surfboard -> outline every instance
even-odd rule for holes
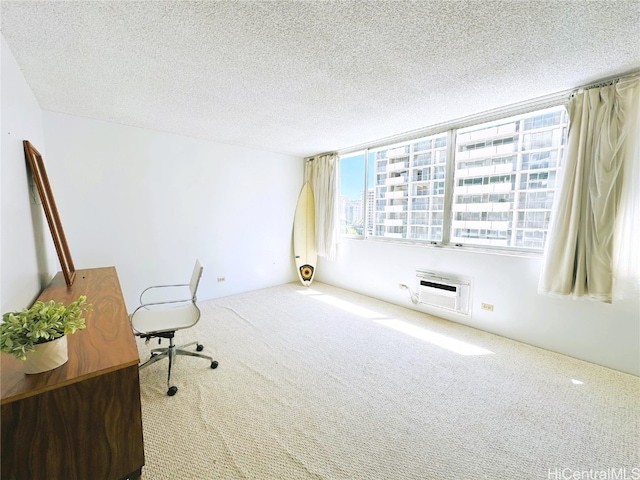
[[[309,286],[313,280],[315,272],[317,259],[317,255],[315,239],[315,205],[313,192],[310,184],[307,180],[302,188],[297,203],[294,220],[294,258],[299,278],[304,286]]]

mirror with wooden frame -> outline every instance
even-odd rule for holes
[[[54,198],[41,154],[38,151],[27,139],[23,141],[25,155],[30,167],[38,193],[41,199],[45,214],[52,236],[67,286],[72,286],[75,276],[75,269],[68,245],[62,226]]]

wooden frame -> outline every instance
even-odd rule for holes
[[[35,148],[28,140],[23,140],[25,156],[29,163],[38,192],[41,199],[47,221],[51,232],[67,287],[72,285],[75,277],[75,269],[68,245],[62,226],[51,188],[41,154]]]

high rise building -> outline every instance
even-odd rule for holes
[[[340,212],[341,233],[345,234],[362,235],[364,226],[364,206],[362,200],[351,200],[348,196],[344,195],[339,199]]]
[[[557,176],[565,144],[567,120],[567,114],[564,108],[555,108],[543,111],[468,128],[457,132],[456,147],[452,228],[451,241],[461,243],[543,249],[553,203]]]
[[[363,205],[361,200],[350,200],[345,203],[345,219],[348,224],[361,224],[363,219]]]
[[[375,184],[375,210],[373,232],[376,236],[438,241],[442,239],[442,229],[444,210],[445,179],[447,155],[447,133],[434,137],[421,140],[390,149],[373,152]]]
[[[555,184],[563,153],[566,135],[567,115],[564,107],[559,107],[461,129],[456,132],[451,211],[451,225],[450,242],[455,243],[542,249],[544,244],[554,198]],[[446,133],[370,152],[374,170],[374,213],[371,224],[371,233],[376,236],[437,242],[442,241],[445,207],[448,137]]]
[[[366,225],[367,231],[367,235],[372,235],[373,233],[375,201],[375,188],[368,188],[366,196],[366,210],[367,220]]]

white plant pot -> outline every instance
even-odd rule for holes
[[[67,339],[65,335],[52,341],[40,344],[34,346],[35,350],[31,352],[27,353],[27,358],[25,361],[25,373],[30,374],[35,374],[51,370],[60,366],[68,361],[68,356]]]

